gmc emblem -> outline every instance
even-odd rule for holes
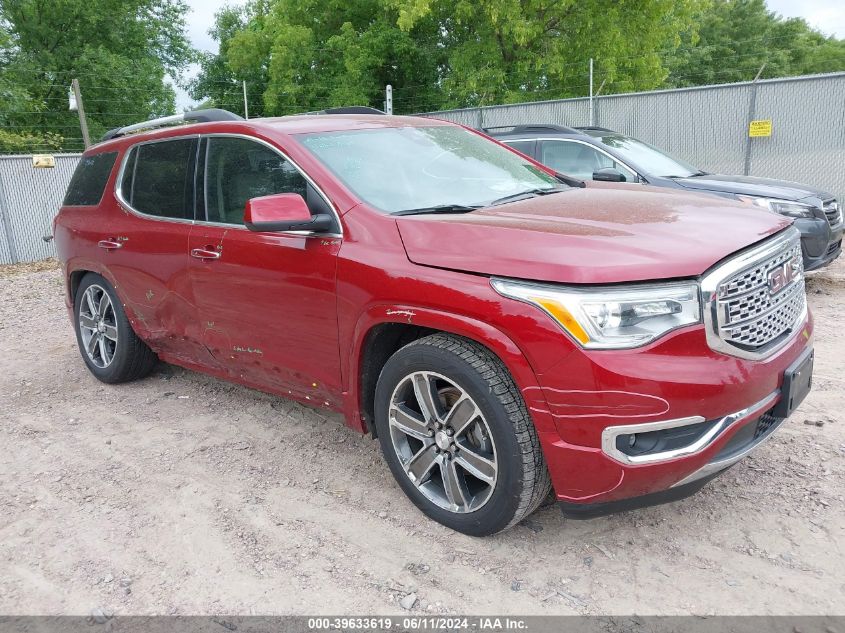
[[[771,269],[768,273],[768,285],[771,296],[777,294],[794,281],[797,275],[796,266],[794,260],[790,260],[781,265]]]

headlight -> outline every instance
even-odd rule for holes
[[[693,283],[673,283],[657,285],[587,289],[519,282],[493,278],[491,285],[501,295],[531,304],[546,312],[553,319],[583,347],[593,349],[618,349],[642,346],[677,328],[701,322],[698,285]]]
[[[790,201],[766,198],[755,198],[750,201],[757,206],[762,207],[779,214],[795,218],[811,218],[815,217],[815,206]]]

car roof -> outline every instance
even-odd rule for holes
[[[362,129],[409,127],[449,126],[454,124],[442,120],[424,117],[406,116],[362,114],[328,114],[326,115],[300,115],[248,120],[250,124],[258,126],[267,126],[284,133],[289,134],[346,131]]]
[[[604,133],[619,134],[614,131],[606,128],[595,126],[565,126],[550,124],[526,124],[525,125],[486,127],[481,129],[488,135],[499,139],[514,138],[522,138],[526,139],[552,137],[570,137],[593,138],[600,136]]]
[[[181,136],[221,133],[253,134],[260,136],[291,135],[313,133],[323,133],[385,128],[454,126],[457,124],[439,119],[422,117],[364,114],[310,114],[275,117],[191,123],[182,125],[172,125],[144,130],[114,137],[91,146],[85,153],[90,154],[116,149],[141,142]]]

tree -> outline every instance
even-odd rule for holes
[[[845,70],[845,40],[828,37],[810,28],[802,18],[784,19],[767,9],[764,0],[716,0],[703,8],[694,20],[700,25],[695,33],[689,32],[682,35],[682,45],[666,60],[670,71],[667,83],[675,87],[746,81],[753,79],[765,63],[764,77],[776,77]]]
[[[184,34],[187,6],[180,0],[17,0],[0,0],[0,101],[8,132],[36,140],[30,151],[39,149],[38,139],[43,139],[47,149],[54,148],[57,138],[63,137],[62,149],[82,149],[77,114],[68,111],[68,91],[72,78],[79,78],[93,138],[110,128],[174,112],[176,95],[165,79],[166,74],[177,80],[194,55]],[[3,86],[15,86],[15,92],[7,97]],[[11,149],[0,144],[0,151]]]
[[[351,3],[344,0],[255,0],[243,10],[227,9],[218,14],[214,34],[220,42],[221,55],[205,57],[200,75],[191,90],[195,99],[208,97],[220,106],[232,100],[234,82],[249,75],[260,90],[265,114],[284,114],[352,104],[382,106],[385,84],[393,84],[397,113],[494,103],[577,96],[588,93],[588,59],[594,57],[599,79],[618,90],[651,88],[661,85],[667,73],[656,50],[692,27],[691,18],[700,0],[643,0],[607,3],[593,0],[361,0]]]
[[[420,27],[411,33],[397,27],[398,11],[386,6],[382,0],[360,0],[352,3],[342,0],[255,0],[242,9],[225,9],[218,13],[212,34],[220,43],[220,53],[203,58],[201,72],[191,88],[192,98],[199,99],[207,97],[220,108],[236,102],[241,80],[246,80],[249,88],[258,94],[256,111],[268,114],[286,114],[349,104],[382,106],[385,85],[416,86],[423,92],[434,92],[437,75],[437,57],[432,36]]]
[[[660,87],[666,74],[657,51],[666,42],[677,38],[681,31],[694,29],[691,19],[698,0],[649,0],[609,2],[591,0],[392,0],[400,11],[400,26],[408,28],[429,17],[437,23],[447,55],[447,65],[442,81],[445,106],[458,106],[582,96],[589,91],[589,58],[594,58],[597,79],[616,91]]]

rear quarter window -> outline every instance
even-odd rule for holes
[[[63,202],[64,206],[95,206],[99,204],[115,162],[118,152],[109,152],[82,157],[74,173],[68,188]]]

